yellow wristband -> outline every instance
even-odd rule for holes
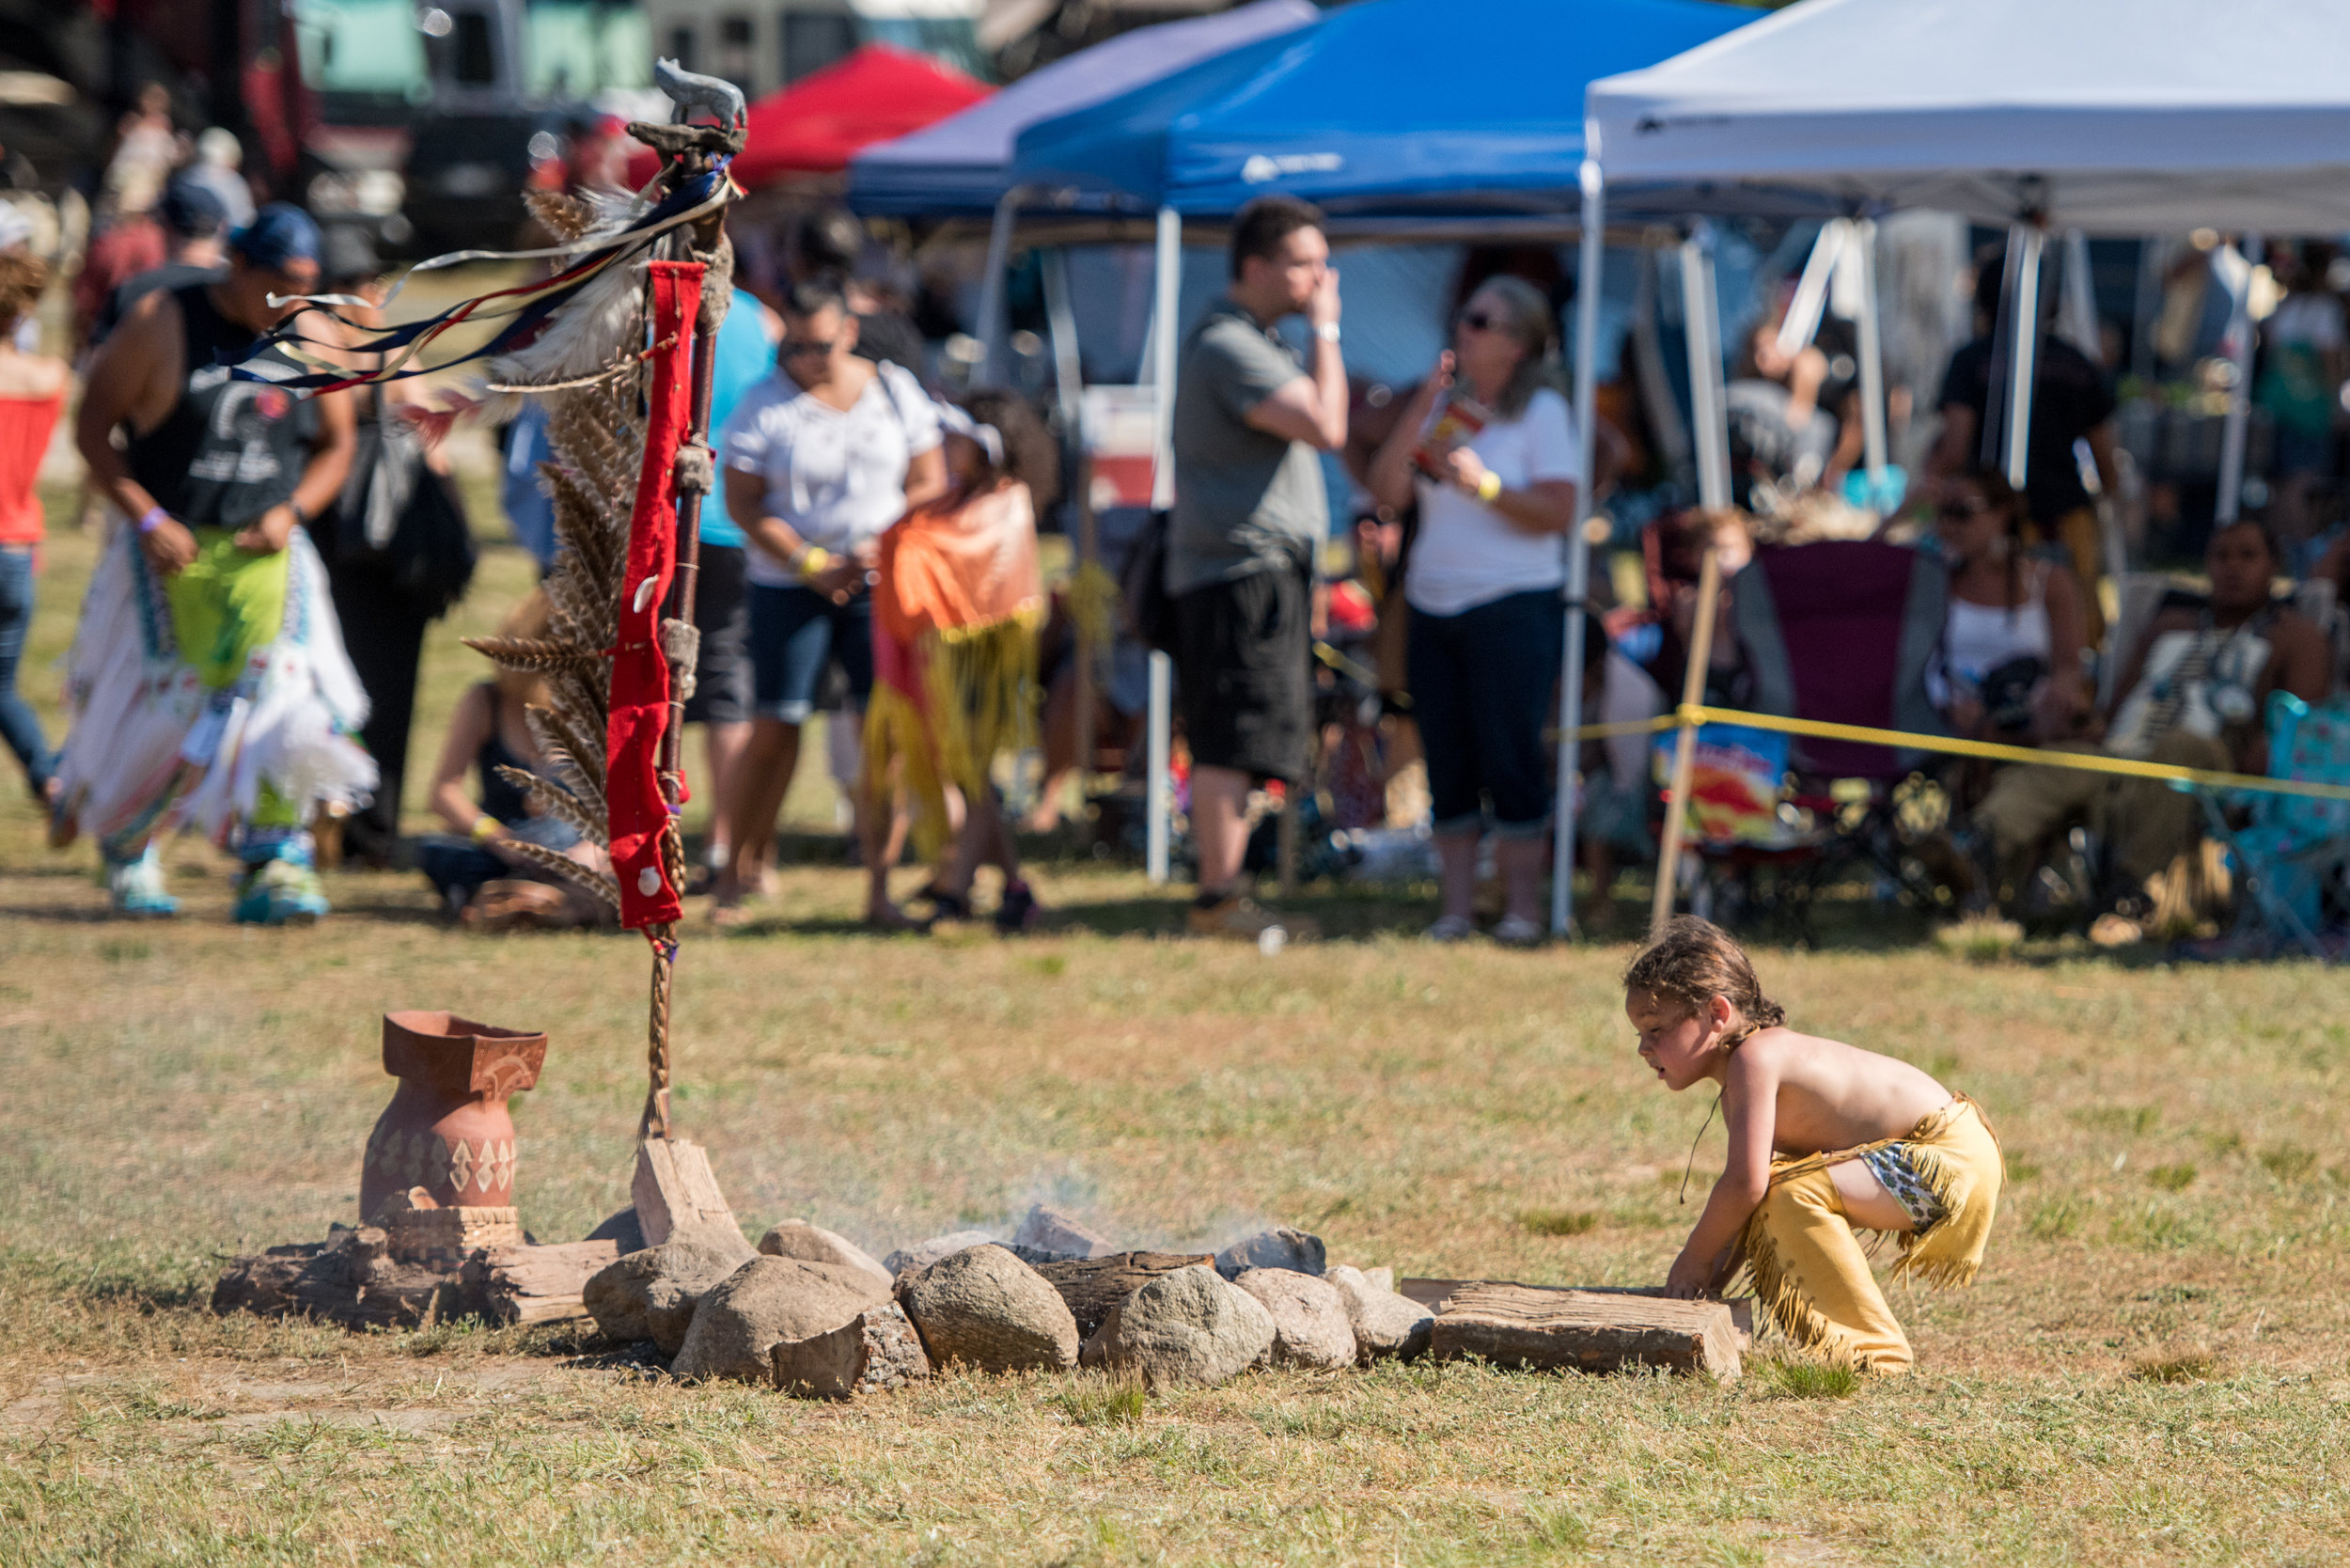
[[[1489,470],[1482,475],[1476,488],[1476,494],[1482,503],[1491,504],[1501,494],[1504,487],[1497,475]]]
[[[495,818],[485,813],[477,818],[470,830],[472,839],[478,843],[484,842],[494,836],[502,825]]]
[[[832,558],[831,553],[821,547],[810,546],[803,553],[798,568],[798,573],[803,581],[811,581],[827,568]]]

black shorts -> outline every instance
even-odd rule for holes
[[[1311,729],[1310,591],[1303,569],[1277,567],[1191,590],[1175,599],[1177,687],[1193,763],[1291,781],[1305,777]]]
[[[745,551],[742,546],[704,543],[699,547],[695,618],[700,635],[695,692],[684,706],[684,723],[728,724],[747,722],[752,716],[752,672],[748,651],[748,608],[745,574]]]

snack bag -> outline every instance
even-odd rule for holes
[[[1442,481],[1449,478],[1445,463],[1448,454],[1469,442],[1492,419],[1492,412],[1473,399],[1456,391],[1448,395],[1425,438],[1413,453],[1415,464],[1428,477]]]

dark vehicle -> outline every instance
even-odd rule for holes
[[[630,118],[665,107],[648,101],[653,50],[641,8],[604,0],[293,0],[303,32],[305,77],[318,91],[325,129],[321,140],[337,148],[333,178],[312,181],[310,206],[322,222],[348,219],[379,223],[386,242],[424,251],[509,245],[525,223],[523,192],[534,184],[562,189],[570,165],[606,117]]]

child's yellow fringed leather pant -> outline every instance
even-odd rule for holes
[[[1797,1344],[1872,1372],[1905,1372],[1915,1360],[1906,1337],[1887,1303],[1827,1168],[1841,1163],[1888,1152],[1902,1162],[1939,1214],[1929,1226],[1901,1236],[1902,1256],[1891,1272],[1896,1276],[1951,1284],[1969,1283],[1980,1266],[2003,1182],[2003,1160],[1996,1136],[1974,1103],[1962,1096],[1922,1120],[1906,1137],[1799,1158],[1775,1158],[1768,1191],[1742,1234],[1741,1247],[1758,1296],[1782,1333]]]

